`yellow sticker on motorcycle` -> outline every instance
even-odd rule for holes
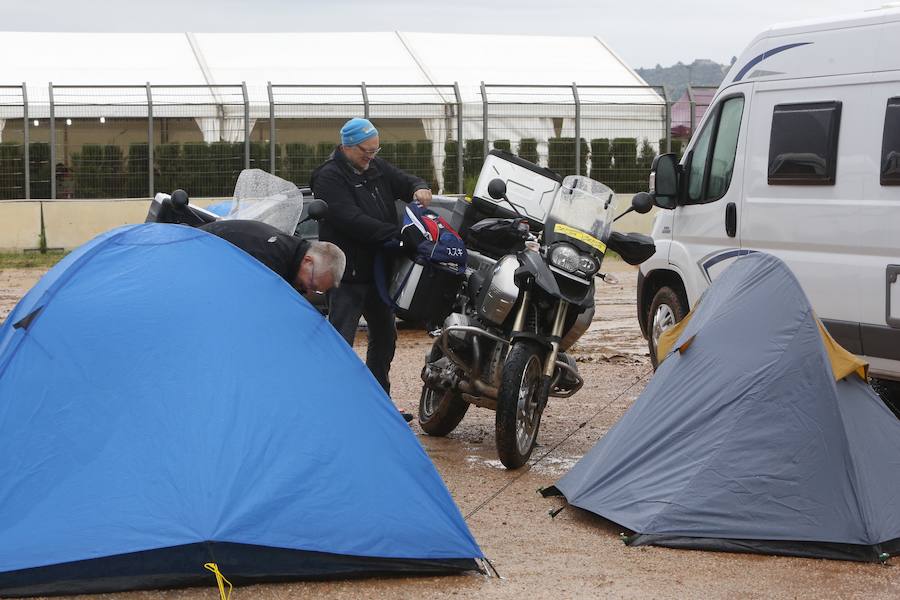
[[[557,223],[554,228],[554,233],[559,233],[580,241],[596,249],[602,253],[605,253],[607,247],[605,243],[598,239],[584,232],[566,225]]]

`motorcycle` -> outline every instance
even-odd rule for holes
[[[509,469],[519,468],[528,461],[536,444],[541,418],[549,398],[570,398],[585,384],[573,357],[566,353],[587,330],[594,316],[595,278],[614,279],[599,271],[608,248],[617,251],[629,264],[638,264],[651,257],[656,248],[650,236],[612,232],[612,222],[632,211],[646,213],[652,208],[652,198],[647,193],[636,194],[627,210],[613,220],[614,192],[603,184],[581,175],[563,178],[543,223],[523,213],[507,198],[505,181],[493,178],[486,188],[493,201],[494,215],[501,201],[513,211],[498,211],[507,215],[480,220],[467,230],[469,264],[454,310],[432,334],[435,338],[421,373],[423,384],[419,404],[419,423],[426,433],[437,436],[448,435],[462,420],[471,404],[495,411],[496,446],[500,461]],[[473,202],[486,204],[483,198],[473,198]]]
[[[158,193],[151,202],[145,222],[180,224],[197,227],[222,219],[246,219],[264,222],[290,234],[306,238],[310,237],[308,228],[303,225],[311,220],[317,221],[325,218],[328,208],[324,200],[314,199],[309,188],[299,188],[290,182],[258,169],[248,169],[241,172],[237,180],[233,198],[224,204],[227,212],[222,214],[191,204],[187,192],[179,188],[170,194]]]

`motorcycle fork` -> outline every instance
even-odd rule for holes
[[[512,327],[512,333],[518,333],[524,331],[526,324],[527,311],[528,311],[530,303],[530,290],[524,290],[521,303]]]
[[[569,303],[564,300],[559,300],[556,311],[550,337],[551,343],[551,348],[546,358],[542,382],[541,402],[546,403],[550,390],[550,384],[556,368],[556,361],[559,350],[560,343],[568,307]]]

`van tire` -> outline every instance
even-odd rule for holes
[[[872,378],[871,383],[873,390],[877,393],[888,408],[900,419],[900,382],[896,381],[882,379]]]
[[[660,334],[682,320],[688,312],[686,305],[679,293],[668,286],[663,286],[656,291],[650,306],[647,317],[648,345],[651,363],[655,371],[658,365],[656,346]]]

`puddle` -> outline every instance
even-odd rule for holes
[[[535,457],[529,463],[533,472],[544,475],[557,476],[561,476],[566,473],[580,460],[581,456],[567,457],[557,457],[549,456],[542,459],[538,463]],[[499,470],[506,470],[502,463],[499,459],[489,459],[476,455],[467,455],[465,459],[466,463],[472,467],[477,465]]]

